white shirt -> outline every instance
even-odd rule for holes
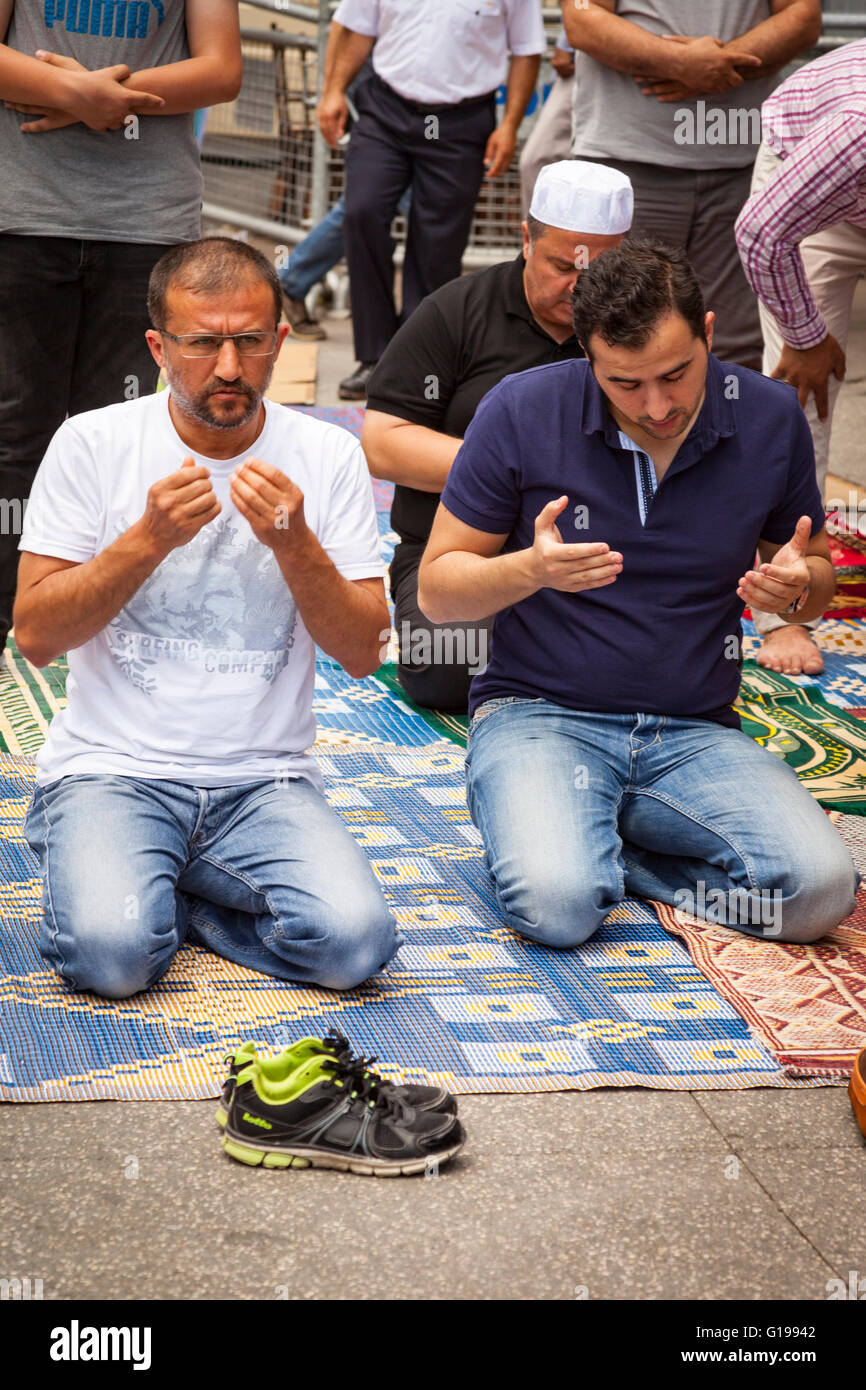
[[[546,45],[540,0],[342,0],[332,18],[346,28],[377,39],[373,52],[373,67],[380,78],[407,100],[434,104],[455,103],[493,91],[504,81],[508,70],[508,54],[521,56],[545,53]]]
[[[316,652],[272,551],[258,541],[229,496],[229,478],[236,464],[253,455],[279,468],[303,491],[306,521],[341,574],[350,580],[383,576],[371,484],[360,445],[347,431],[267,401],[265,424],[255,443],[236,459],[216,460],[195,454],[180,439],[170,418],[167,391],[74,416],[58,428],[35,478],[18,548],[83,563],[101,552],[143,515],[150,485],[175,471],[189,453],[208,469],[222,511],[190,541],[169,554],[104,630],[68,655],[68,707],[55,716],[37,760],[37,782],[43,786],[67,774],[108,773],[215,787],[281,776],[304,776],[321,789],[321,773],[309,750],[317,733],[312,709]]]

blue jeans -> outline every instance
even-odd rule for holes
[[[392,958],[402,941],[367,858],[326,800],[307,779],[272,780],[205,789],[177,782],[98,774],[69,775],[35,792],[24,822],[24,836],[39,857],[43,881],[40,947],[43,957],[70,987],[121,999],[148,988],[163,976],[186,937],[245,967],[281,979],[339,990],[357,986]]]
[[[303,301],[313,286],[323,279],[328,272],[343,259],[345,252],[343,224],[345,217],[345,196],[341,197],[328,213],[293,250],[286,265],[278,273],[283,290],[290,299]],[[405,217],[411,204],[411,186],[404,192],[398,207],[399,214]]]
[[[471,723],[467,759],[468,806],[482,837],[498,901],[511,928],[549,947],[572,948],[587,940],[627,893],[655,899],[755,936],[800,943],[820,938],[853,911],[859,878],[842,839],[791,769],[740,731],[702,721],[646,714],[629,715],[576,712],[543,700],[505,698],[480,705]]]

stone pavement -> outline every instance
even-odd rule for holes
[[[463,1155],[437,1178],[372,1179],[318,1170],[270,1171],[238,1165],[221,1151],[213,1103],[95,1103],[0,1106],[0,1178],[4,1216],[0,1233],[0,1275],[43,1280],[44,1299],[118,1299],[655,1300],[827,1300],[829,1280],[866,1279],[866,1149],[841,1087],[811,1091],[665,1093],[630,1090],[460,1099],[469,1139]]]

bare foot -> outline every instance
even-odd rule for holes
[[[800,625],[791,624],[768,633],[755,657],[758,664],[768,669],[790,675],[816,675],[825,668],[821,653],[810,636],[810,630]]]

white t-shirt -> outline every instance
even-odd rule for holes
[[[316,651],[272,551],[258,540],[229,497],[229,478],[236,464],[253,455],[279,468],[303,491],[305,520],[341,574],[349,580],[383,576],[372,488],[360,445],[347,431],[267,401],[265,425],[256,442],[235,459],[217,460],[195,454],[181,441],[170,418],[167,391],[69,418],[55,434],[34,480],[18,549],[84,563],[105,549],[143,515],[150,485],[177,470],[189,453],[208,469],[222,511],[188,543],[172,551],[103,631],[69,654],[68,707],[55,716],[37,760],[37,782],[44,786],[67,774],[102,773],[171,780],[210,787],[284,776],[304,776],[321,789],[321,773],[309,750],[317,734],[312,708]]]

